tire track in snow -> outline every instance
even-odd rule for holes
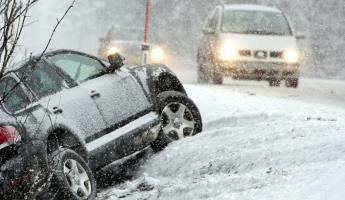
[[[241,116],[237,116],[223,117],[209,121],[204,124],[204,132],[210,131],[212,130],[225,128],[229,127],[248,126],[248,124],[255,124],[264,122],[277,120],[282,118],[285,116],[282,114],[278,114],[258,113],[260,114],[245,115]]]

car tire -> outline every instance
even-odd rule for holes
[[[212,79],[214,84],[218,85],[222,85],[223,84],[224,78],[222,74],[218,72],[215,71],[213,74]]]
[[[198,66],[197,75],[197,83],[204,84],[202,83],[207,83],[208,81],[208,77],[206,73],[205,74],[205,69],[203,68],[201,64]]]
[[[273,78],[269,80],[269,86],[272,87],[279,87],[281,84],[281,80],[274,78]]]
[[[162,127],[159,133],[156,141],[151,144],[152,149],[156,152],[163,150],[168,144],[174,141],[187,137],[194,136],[202,131],[202,119],[199,110],[195,104],[187,95],[180,92],[172,91],[167,91],[169,92],[164,92],[158,95],[158,103],[161,120],[161,125]]]
[[[222,73],[221,74],[220,66],[218,66],[215,60],[215,59],[214,55],[212,58],[214,58],[210,61],[211,65],[211,76],[213,84],[220,85],[222,85],[224,80],[224,77]]]
[[[51,184],[49,191],[54,196],[56,200],[95,200],[97,191],[96,185],[96,181],[92,172],[87,164],[83,158],[75,152],[71,150],[62,148],[57,150],[50,155]],[[65,172],[69,170],[71,171],[67,174]]]
[[[299,83],[299,79],[297,78],[289,78],[291,79],[287,79],[286,82],[286,86],[292,88],[298,88]]]

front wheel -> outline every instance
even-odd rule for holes
[[[222,85],[223,84],[224,78],[222,74],[218,72],[215,71],[213,74],[212,79],[214,84],[218,85]]]
[[[207,83],[208,81],[208,76],[205,71],[206,70],[202,67],[201,63],[198,67],[197,72],[197,82],[201,84],[203,83]]]
[[[154,151],[159,151],[165,148],[169,143],[188,137],[194,136],[202,131],[202,119],[199,111],[197,107],[193,101],[186,95],[182,93],[173,91],[161,93],[158,97],[158,102],[160,114],[161,124],[161,130],[158,139],[154,142],[151,145]]]
[[[52,153],[50,157],[50,166],[52,171],[52,175],[53,181],[49,192],[54,194],[55,199],[59,199],[63,200],[67,199],[74,200],[94,200],[96,197],[96,181],[91,170],[90,169],[84,159],[75,152],[71,150],[62,148]]]
[[[286,82],[286,86],[288,87],[297,88],[299,84],[299,79],[297,78],[289,78],[291,79],[287,79]]]

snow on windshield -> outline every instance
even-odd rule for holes
[[[246,34],[269,35],[278,35],[287,36],[285,35],[291,36],[292,34],[290,27],[286,19],[283,14],[275,12],[253,11],[230,10],[225,10],[222,20],[222,29],[224,32]]]

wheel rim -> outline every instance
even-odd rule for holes
[[[90,196],[91,192],[91,182],[89,177],[86,171],[77,160],[69,159],[65,161],[64,166],[64,173],[67,180],[69,186],[72,192],[79,197],[83,199],[87,199]]]
[[[182,139],[186,137],[193,136],[195,128],[195,121],[193,117],[192,113],[188,107],[180,103],[170,103],[164,108],[161,114],[161,117],[162,129],[164,133],[169,139],[173,140],[173,141]]]

